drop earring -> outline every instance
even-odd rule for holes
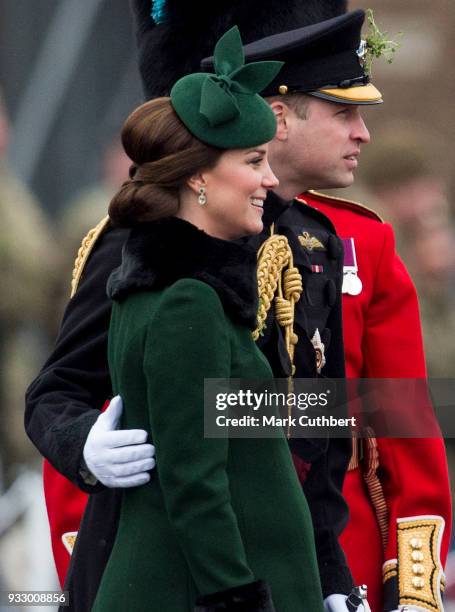
[[[199,193],[198,202],[201,206],[205,206],[207,202],[207,200],[205,186],[201,185],[199,189]]]

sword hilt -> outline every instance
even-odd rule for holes
[[[349,612],[356,612],[360,606],[363,602],[363,601],[367,599],[367,585],[361,585],[353,588],[346,601],[346,606]]]

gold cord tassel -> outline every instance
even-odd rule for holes
[[[258,253],[258,261],[257,272],[259,299],[258,325],[253,334],[254,341],[258,339],[264,327],[268,312],[273,301],[275,302],[275,315],[280,326],[284,328],[286,346],[291,363],[292,375],[295,371],[294,360],[295,347],[299,339],[294,331],[295,304],[300,298],[303,288],[302,278],[298,269],[294,266],[292,253],[287,237],[273,234],[273,225],[272,234],[263,244]]]

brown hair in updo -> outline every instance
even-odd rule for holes
[[[145,221],[151,221],[176,214],[179,207],[179,189],[183,187],[188,179],[198,171],[214,167],[224,150],[205,144],[192,135],[183,124],[173,109],[169,98],[162,97],[147,102],[133,111],[124,124],[122,131],[122,141],[125,151],[133,163],[130,169],[130,179],[125,182],[110,203],[109,214],[114,224],[128,228]]]

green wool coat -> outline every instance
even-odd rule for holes
[[[122,396],[124,404],[123,428],[145,428],[156,449],[156,466],[147,485],[124,490],[118,533],[93,609],[97,612],[144,612],[191,612],[198,598],[263,579],[270,587],[276,612],[322,612],[323,607],[309,510],[294,469],[285,437],[273,439],[204,439],[204,378],[272,378],[268,362],[256,346],[247,326],[234,321],[227,313],[217,292],[209,284],[193,278],[182,278],[164,288],[134,292],[113,306],[109,337],[109,359],[114,391]]]

